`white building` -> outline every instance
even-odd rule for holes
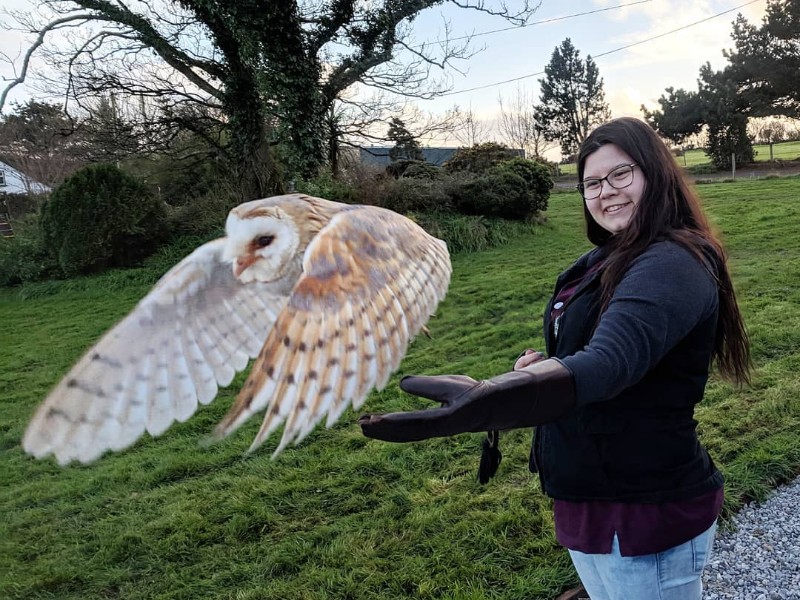
[[[0,160],[0,194],[4,193],[9,194],[38,194],[50,192],[51,188],[34,180]]]

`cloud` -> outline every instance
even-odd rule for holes
[[[626,32],[615,35],[610,30],[604,42],[609,48],[615,48],[649,39],[674,30],[678,31],[622,51],[603,68],[607,72],[643,66],[661,65],[688,61],[700,65],[707,61],[719,69],[726,63],[721,50],[733,48],[733,42],[730,36],[736,15],[741,12],[752,21],[759,22],[764,12],[765,2],[758,2],[742,9],[690,26],[731,8],[730,2],[701,2],[680,0],[675,2],[651,2],[636,6],[637,10],[614,12],[608,17],[625,25]]]
[[[606,94],[614,114],[635,114],[640,117],[639,106],[656,107],[658,98],[666,87],[695,89],[700,67],[708,61],[714,69],[722,69],[727,63],[721,50],[734,47],[730,35],[733,22],[740,10],[734,11],[689,27],[686,26],[732,8],[731,2],[703,2],[678,0],[674,2],[653,1],[621,11],[610,11],[606,23],[605,36],[598,36],[599,53],[645,40],[685,27],[681,30],[606,56],[601,56],[596,59],[605,83]],[[740,11],[752,22],[759,23],[764,12],[765,2],[757,2]],[[609,4],[604,0],[597,5]]]
[[[615,89],[608,92],[606,99],[612,111],[612,117],[631,116],[629,117],[643,118],[640,108],[643,103],[649,107],[651,103],[648,98],[637,89],[629,87],[619,89]]]

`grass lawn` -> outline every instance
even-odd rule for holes
[[[792,160],[800,158],[800,141],[794,141],[773,144],[773,159],[778,160]],[[685,152],[685,156],[686,160],[684,165],[684,157],[677,157],[678,163],[685,166],[691,166],[711,162],[702,149],[696,149]],[[753,145],[755,153],[755,162],[770,161],[770,156],[769,145],[761,145]]]
[[[277,436],[255,455],[243,456],[259,424],[251,423],[230,439],[206,448],[198,444],[223,414],[234,395],[231,389],[189,421],[118,455],[109,455],[90,467],[58,468],[53,461],[36,461],[22,454],[18,441],[35,406],[87,347],[138,300],[158,276],[157,268],[147,268],[0,292],[0,453],[0,511],[0,597],[12,599],[320,599],[519,599],[550,598],[576,582],[567,554],[555,542],[549,503],[526,468],[530,431],[515,431],[504,436],[504,459],[496,478],[485,487],[475,481],[481,435],[467,435],[409,445],[395,445],[363,439],[351,411],[333,429],[316,431],[300,446],[270,460]],[[710,184],[699,187],[708,211],[728,244],[734,278],[752,339],[757,371],[753,385],[740,391],[714,378],[697,413],[702,439],[727,476],[727,514],[800,471],[800,296],[800,178]],[[398,374],[464,372],[480,378],[508,370],[519,351],[526,346],[541,348],[540,315],[557,274],[585,249],[579,197],[574,193],[553,195],[546,225],[502,248],[455,257],[451,291],[430,325],[433,338],[416,339]],[[387,411],[421,406],[423,401],[398,394],[395,376],[385,391],[371,394],[364,411]]]

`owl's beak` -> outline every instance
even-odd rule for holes
[[[233,273],[236,278],[239,278],[243,271],[252,265],[257,259],[256,254],[250,254],[242,256],[241,255],[236,258],[233,264]]]

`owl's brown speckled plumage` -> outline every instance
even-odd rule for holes
[[[90,462],[107,450],[120,450],[133,444],[145,431],[158,436],[175,421],[185,421],[204,403],[209,403],[253,357],[257,358],[233,406],[215,430],[219,437],[228,435],[258,411],[266,414],[250,450],[255,449],[282,423],[286,424],[276,455],[290,442],[299,442],[325,416],[331,426],[348,406],[359,407],[373,387],[382,388],[405,354],[410,339],[419,332],[447,291],[451,269],[446,245],[403,216],[378,207],[345,205],[303,195],[287,195],[249,202],[232,209],[226,224],[226,237],[204,244],[168,272],[134,310],[91,348],[39,407],[24,436],[23,448],[38,458],[53,454],[59,463]]]

